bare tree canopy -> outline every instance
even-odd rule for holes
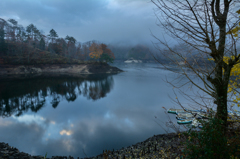
[[[231,30],[239,24],[240,20],[237,13],[239,9],[240,0],[151,0],[157,8],[155,10],[155,14],[158,20],[157,25],[165,30],[166,34],[182,45],[187,46],[188,50],[181,51],[181,46],[177,49],[173,49],[171,45],[168,44],[167,40],[163,40],[153,35],[161,43],[157,47],[160,52],[173,63],[182,69],[183,74],[187,77],[192,84],[213,98],[214,103],[217,107],[216,117],[224,121],[223,132],[226,132],[228,104],[228,91],[231,71],[233,67],[239,63],[240,54],[236,44],[239,44],[238,38],[234,37],[231,33]],[[203,87],[193,81],[186,71],[186,67],[192,70],[200,80],[204,83]],[[198,59],[202,59],[200,64]],[[195,60],[189,61],[190,58]],[[162,63],[159,59],[158,63]],[[182,66],[181,62],[185,62]],[[207,60],[212,58],[212,61]]]

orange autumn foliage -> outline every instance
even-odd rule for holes
[[[107,49],[107,45],[106,44],[102,44],[100,45],[103,51],[103,54],[101,58],[103,59],[101,60],[105,60],[109,61],[110,59],[110,61],[115,59],[114,53],[108,48]]]
[[[91,58],[98,59],[100,58],[103,52],[101,45],[94,43],[93,42],[89,49],[91,51],[89,55]]]

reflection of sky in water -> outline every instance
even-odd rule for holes
[[[174,74],[165,70],[153,68],[153,64],[138,65],[122,65],[119,67],[126,71],[117,75],[113,75],[114,85],[106,97],[96,100],[90,100],[82,95],[78,95],[75,101],[69,103],[66,99],[61,99],[59,105],[54,109],[51,105],[51,98],[45,97],[46,101],[45,106],[36,113],[29,110],[18,117],[0,118],[0,128],[1,134],[6,134],[0,136],[0,141],[9,143],[10,145],[18,148],[23,151],[36,155],[44,155],[48,151],[48,157],[59,155],[70,155],[76,157],[85,157],[83,149],[88,156],[100,154],[104,150],[120,149],[120,148],[131,145],[144,140],[156,134],[166,133],[161,127],[156,124],[154,116],[159,118],[160,122],[165,129],[165,123],[168,119],[167,115],[163,111],[162,107],[170,108],[174,105],[170,100],[168,95],[173,96],[172,87],[164,82],[165,76],[172,78]],[[185,103],[187,103],[185,99],[179,98]],[[174,116],[169,117],[175,121]],[[75,93],[79,90],[75,88]],[[85,83],[90,86],[89,82]]]

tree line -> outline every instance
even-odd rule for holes
[[[27,27],[24,27],[17,22],[16,20],[12,19],[5,20],[0,17],[0,63],[54,63],[66,63],[77,62],[70,59],[82,61],[93,61],[112,62],[116,58],[120,60],[124,60],[132,57],[138,59],[152,59],[152,58],[149,52],[149,48],[143,45],[138,45],[131,47],[119,47],[112,45],[108,46],[95,40],[89,41],[83,43],[79,42],[72,36],[67,35],[65,38],[59,37],[57,32],[52,28],[47,35],[35,25],[30,23]]]
[[[15,62],[23,62],[30,63],[34,60],[39,59],[46,54],[52,58],[54,58],[54,55],[59,55],[59,57],[65,57],[66,60],[70,58],[79,60],[83,61],[87,61],[91,59],[89,55],[91,46],[99,45],[97,41],[94,40],[83,43],[77,42],[77,40],[72,36],[67,35],[65,38],[59,37],[56,31],[53,29],[50,30],[48,35],[46,35],[41,31],[33,24],[28,25],[25,29],[22,25],[19,25],[17,21],[13,19],[5,20],[0,18],[0,57],[3,58],[5,57],[8,58],[10,57],[15,59]],[[108,62],[108,55],[112,54],[111,62],[114,58],[114,55],[109,48],[108,50],[106,44],[100,44],[104,51],[108,52],[103,52],[103,56],[100,60]]]

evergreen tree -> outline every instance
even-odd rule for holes
[[[71,43],[75,44],[76,43],[76,39],[73,37],[71,37],[67,35],[65,39],[69,41]]]
[[[6,52],[6,45],[4,37],[5,37],[5,33],[3,28],[1,28],[0,31],[0,52],[1,54],[5,54]]]
[[[51,28],[50,33],[48,36],[51,38],[53,44],[53,40],[58,37],[57,33],[53,28],[52,30]]]
[[[28,25],[26,28],[26,32],[28,33],[28,37],[29,36],[33,39],[34,34],[34,30],[36,30],[36,27],[32,24]]]
[[[44,50],[45,50],[45,42],[43,38],[42,37],[39,43],[39,49]]]

